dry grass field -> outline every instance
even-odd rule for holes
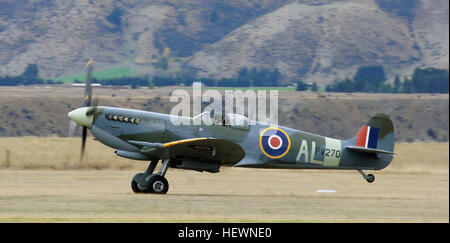
[[[395,149],[397,154],[391,166],[381,171],[375,171],[376,181],[370,185],[355,171],[283,170],[274,170],[235,168],[224,168],[217,174],[171,169],[167,172],[170,188],[168,195],[150,195],[134,194],[129,187],[133,174],[145,170],[147,163],[133,161],[115,157],[112,150],[88,138],[87,159],[80,164],[78,160],[80,143],[79,138],[48,138],[22,137],[22,138],[0,138],[0,222],[449,222],[449,143],[397,144]],[[6,150],[10,151],[9,162],[6,161]]]
[[[129,187],[130,181],[135,172],[129,171],[0,171],[0,222],[449,222],[448,189],[448,174],[407,174],[377,173],[377,179],[372,185],[365,182],[357,172],[297,171],[259,170],[234,168],[224,170],[219,174],[200,174],[195,172],[170,170],[167,176],[171,187],[168,195],[152,195],[134,194]],[[334,190],[334,193],[321,193],[317,190]]]

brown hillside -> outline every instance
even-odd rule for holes
[[[82,72],[83,64],[90,58],[96,59],[96,68],[102,68],[138,64],[148,64],[162,55],[165,47],[171,48],[172,55],[180,57],[188,56],[202,48],[205,44],[215,42],[250,19],[283,5],[287,0],[279,1],[269,0],[254,2],[250,1],[224,2],[219,0],[167,1],[114,0],[110,1],[60,1],[52,0],[24,1],[19,4],[15,1],[8,0],[0,2],[0,61],[0,75],[14,75],[22,73],[28,63],[35,63],[39,65],[42,77],[55,77]],[[122,16],[110,19],[115,9],[122,11]],[[210,21],[214,11],[216,20]]]
[[[128,67],[140,74],[156,74],[151,64],[161,57],[165,48],[170,48],[171,72],[176,72],[180,64],[188,64],[199,69],[198,76],[230,77],[241,67],[278,68],[286,80],[301,78],[309,82],[315,81],[320,84],[329,83],[339,78],[351,77],[359,65],[383,65],[388,74],[410,75],[416,66],[448,68],[448,15],[449,5],[447,0],[428,1],[413,0],[414,6],[403,6],[399,9],[392,9],[391,4],[402,1],[386,0],[305,0],[223,1],[219,0],[167,1],[118,0],[108,1],[82,1],[30,0],[20,1],[5,0],[0,2],[0,76],[21,74],[29,63],[38,63],[41,77],[48,78],[83,73],[83,64],[90,58],[95,59],[97,70],[115,67]]]
[[[395,15],[380,10],[376,3],[371,1],[338,1],[328,4],[315,6],[307,5],[297,2],[286,5],[271,13],[260,17],[248,24],[234,31],[222,40],[195,54],[189,64],[200,68],[202,75],[216,74],[222,76],[229,77],[236,73],[242,66],[272,68],[277,68],[290,79],[301,77],[310,82],[316,82],[320,84],[329,83],[335,80],[353,76],[357,68],[362,65],[383,65],[389,75],[395,74],[408,75],[412,73],[412,69],[418,65],[439,66],[448,68],[448,32],[440,33],[436,30],[448,25],[448,1],[439,1],[440,10],[431,7],[425,2],[417,9],[418,17],[414,22],[413,27],[417,27],[418,36],[411,32],[408,21]],[[447,9],[447,19],[445,22],[445,9]],[[418,43],[415,36],[422,39]]]

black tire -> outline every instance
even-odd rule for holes
[[[376,177],[372,174],[368,174],[366,178],[367,182],[370,183],[374,182],[375,178]]]
[[[146,186],[145,188],[146,183],[146,179],[145,181],[146,175],[143,173],[139,173],[135,175],[132,180],[131,185],[133,192],[137,193],[141,193],[145,192]]]
[[[158,175],[152,175],[146,178],[147,184],[147,191],[145,191],[149,193],[160,194],[165,194],[168,192],[169,186],[168,182],[165,177]]]
[[[139,190],[137,182],[134,180],[132,180],[131,185],[131,187],[134,193],[141,193],[144,191]]]

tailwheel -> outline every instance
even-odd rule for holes
[[[375,178],[376,177],[372,174],[368,174],[366,178],[367,182],[370,183],[374,182]]]
[[[167,193],[169,188],[169,184],[166,178],[160,175],[156,174],[154,175],[152,175],[146,178],[147,184],[147,190],[146,192],[150,193],[161,194],[165,194]]]
[[[358,171],[368,183],[370,183],[374,182],[375,178],[376,177],[372,174],[365,174],[362,170],[358,170]]]

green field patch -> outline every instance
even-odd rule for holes
[[[108,79],[125,77],[129,77],[134,75],[134,73],[132,69],[127,67],[119,67],[117,68],[113,68],[96,71],[93,72],[93,78],[100,79]],[[86,74],[79,74],[77,75],[71,75],[54,78],[51,80],[57,81],[61,81],[65,83],[71,83],[77,80],[83,83],[86,79]]]

